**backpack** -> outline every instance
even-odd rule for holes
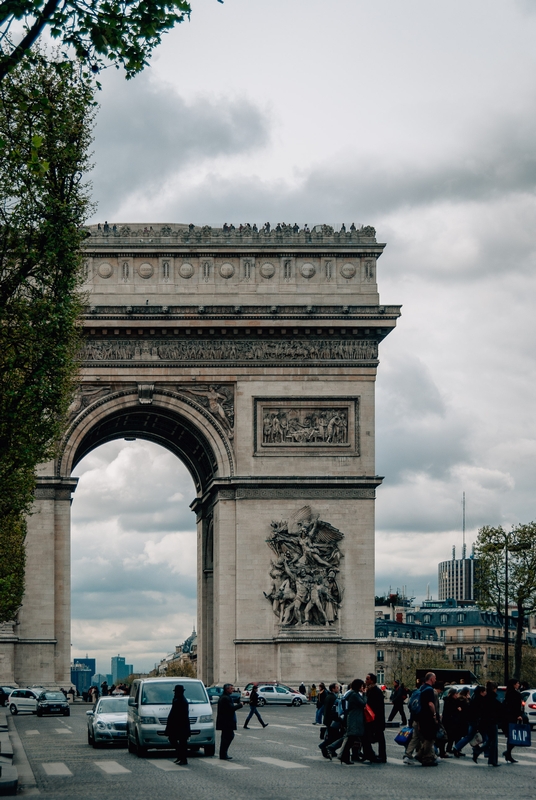
[[[420,713],[421,711],[421,695],[423,687],[427,684],[423,684],[420,688],[414,691],[408,703],[408,707],[411,714],[415,719]]]

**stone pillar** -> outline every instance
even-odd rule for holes
[[[26,543],[26,565],[25,588],[21,610],[18,615],[17,638],[15,645],[15,681],[20,685],[40,684],[50,686],[70,684],[70,499],[78,480],[49,477],[38,477],[33,508],[28,520]]]
[[[237,568],[236,545],[236,503],[233,490],[219,490],[214,508],[214,629],[213,633],[214,645],[214,681],[218,683],[234,682],[236,678],[236,655],[235,650],[236,628],[236,609],[237,589],[236,576]]]

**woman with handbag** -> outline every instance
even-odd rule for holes
[[[378,760],[374,753],[366,735],[365,724],[365,707],[367,703],[363,690],[365,685],[363,680],[359,679],[355,679],[351,685],[351,690],[346,699],[347,706],[346,719],[346,732],[343,747],[339,759],[342,764],[349,765],[353,763],[350,757],[352,746],[360,739],[363,751],[363,760],[376,764]]]
[[[507,739],[507,749],[502,753],[508,763],[519,763],[512,756],[512,751],[515,745],[509,743],[509,723],[516,723],[521,724],[523,721],[523,703],[521,694],[519,691],[520,684],[518,679],[512,678],[508,683],[503,704],[503,731]]]

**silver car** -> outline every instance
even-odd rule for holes
[[[88,744],[96,748],[108,743],[127,742],[127,726],[128,696],[107,696],[99,699],[93,710],[87,711],[88,733]]]
[[[263,706],[267,704],[283,704],[293,706],[300,706],[308,702],[308,698],[304,695],[300,693],[292,691],[286,687],[278,685],[258,685],[257,690],[259,697],[259,706]]]
[[[536,726],[536,689],[529,689],[521,692],[522,697],[524,704],[524,712],[527,716],[528,722],[533,730]]]
[[[41,688],[27,688],[25,689],[14,689],[11,693],[7,702],[7,704],[12,715],[15,715],[20,712],[27,712],[35,714],[37,709],[39,695],[45,690]]]

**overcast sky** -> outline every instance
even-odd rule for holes
[[[145,74],[128,83],[113,69],[103,75],[95,144],[94,193],[99,209],[94,221],[173,222],[220,225],[224,222],[359,223],[374,225],[386,249],[377,267],[381,302],[404,305],[398,328],[381,345],[377,392],[377,473],[386,476],[377,499],[377,592],[403,587],[422,600],[428,586],[437,595],[437,562],[450,557],[452,544],[461,547],[461,496],[466,491],[468,543],[482,524],[511,524],[536,518],[536,384],[534,377],[536,258],[536,3],[529,0],[259,0],[192,0],[192,20],[168,34]],[[81,478],[73,506],[73,655],[96,654],[101,672],[109,669],[109,656],[121,653],[139,669],[149,667],[188,635],[195,620],[195,546],[192,481],[182,463],[161,448],[139,442],[110,444],[89,455],[75,471]]]

